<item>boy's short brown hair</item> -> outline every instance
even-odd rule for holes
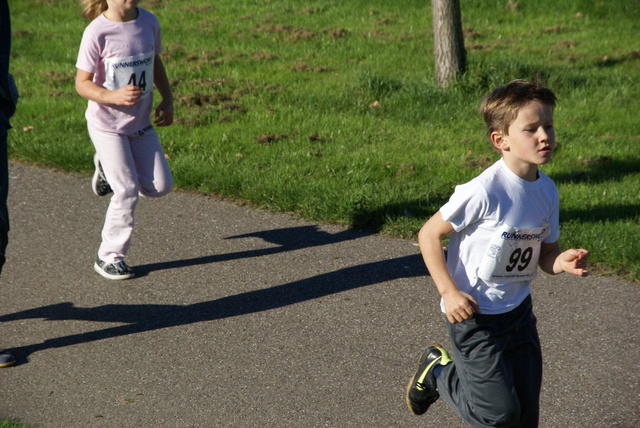
[[[496,89],[486,96],[481,105],[480,110],[486,124],[488,135],[494,132],[500,132],[508,136],[508,128],[515,120],[520,109],[531,101],[537,101],[543,104],[555,107],[557,98],[551,90],[538,83],[531,82],[520,79],[511,81],[506,85]]]

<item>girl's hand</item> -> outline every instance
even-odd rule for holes
[[[479,306],[473,297],[468,294],[458,290],[455,290],[443,296],[445,311],[447,318],[451,324],[453,324],[464,321],[471,318],[474,313],[480,313]]]
[[[172,101],[168,101],[163,99],[158,106],[155,111],[156,120],[153,122],[157,126],[168,126],[173,123],[174,115],[173,105]]]
[[[105,103],[124,106],[132,106],[136,104],[142,95],[143,93],[142,89],[136,86],[128,85],[113,91],[109,91],[108,98]]]
[[[76,90],[78,94],[92,101],[102,104],[107,104],[125,106],[133,106],[138,102],[143,93],[140,87],[128,85],[112,91],[96,85],[93,81],[94,74],[78,69],[77,68],[75,83]]]
[[[556,266],[562,271],[585,277],[589,275],[589,273],[586,268],[589,255],[589,251],[582,249],[569,249],[558,255],[555,262]]]

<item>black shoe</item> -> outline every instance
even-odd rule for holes
[[[14,356],[10,353],[6,351],[2,350],[0,350],[0,368],[4,368],[12,366],[16,363],[16,360]]]
[[[438,343],[428,347],[419,360],[419,366],[414,376],[409,383],[406,392],[406,402],[409,409],[413,414],[420,415],[425,413],[428,409],[439,397],[436,381],[435,377],[433,373],[435,367],[447,365],[452,361],[446,351]]]
[[[98,257],[94,265],[94,270],[105,278],[113,280],[119,280],[132,278],[136,275],[131,268],[123,261],[118,262],[114,263],[108,263],[103,261]]]
[[[94,193],[98,196],[104,196],[112,192],[112,188],[107,181],[105,176],[100,162],[97,153],[94,155],[94,159],[95,171],[92,180],[92,189]]]

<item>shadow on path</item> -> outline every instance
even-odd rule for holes
[[[335,271],[265,289],[261,289],[190,305],[118,304],[87,308],[75,307],[71,301],[0,316],[0,322],[39,318],[53,321],[60,320],[77,320],[99,322],[119,322],[127,324],[94,331],[49,339],[41,343],[11,349],[20,364],[25,364],[32,353],[46,349],[63,347],[144,332],[254,313],[287,306],[337,293],[401,278],[422,276],[427,273],[419,253],[388,260],[378,261],[345,268]],[[164,269],[245,257],[253,257],[317,245],[324,245],[362,236],[353,232],[342,232],[333,235],[315,233],[311,235],[319,239],[304,239],[304,231],[311,231],[308,227],[263,232],[227,238],[232,239],[250,236],[258,236],[271,242],[281,243],[281,247],[185,260],[146,266],[151,270]]]
[[[228,237],[224,239],[235,239],[255,237],[280,246],[275,247],[206,256],[194,258],[135,266],[136,274],[144,275],[150,272],[154,271],[200,265],[239,259],[263,256],[312,247],[333,244],[369,236],[373,233],[360,232],[353,230],[346,230],[333,234],[319,230],[317,226],[302,226],[297,227],[269,230]]]

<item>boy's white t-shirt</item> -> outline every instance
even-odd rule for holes
[[[450,235],[447,253],[447,266],[458,288],[476,298],[482,314],[498,314],[507,312],[518,306],[530,293],[530,283],[536,274],[541,242],[550,243],[556,242],[559,237],[559,198],[557,189],[551,179],[541,172],[535,182],[526,181],[511,171],[502,158],[470,182],[457,186],[454,193],[449,200],[440,210],[444,220],[451,223],[456,231]],[[444,313],[444,305],[441,300],[441,307]]]
[[[115,22],[108,19],[102,14],[92,21],[85,29],[80,46],[76,67],[81,70],[94,74],[93,82],[99,86],[112,90],[131,84],[143,88],[143,97],[133,106],[104,105],[89,100],[85,116],[90,126],[101,131],[128,134],[136,132],[148,127],[151,123],[150,116],[153,104],[153,78],[154,56],[161,52],[161,36],[159,22],[153,14],[138,7],[138,16],[135,20],[124,22]]]

